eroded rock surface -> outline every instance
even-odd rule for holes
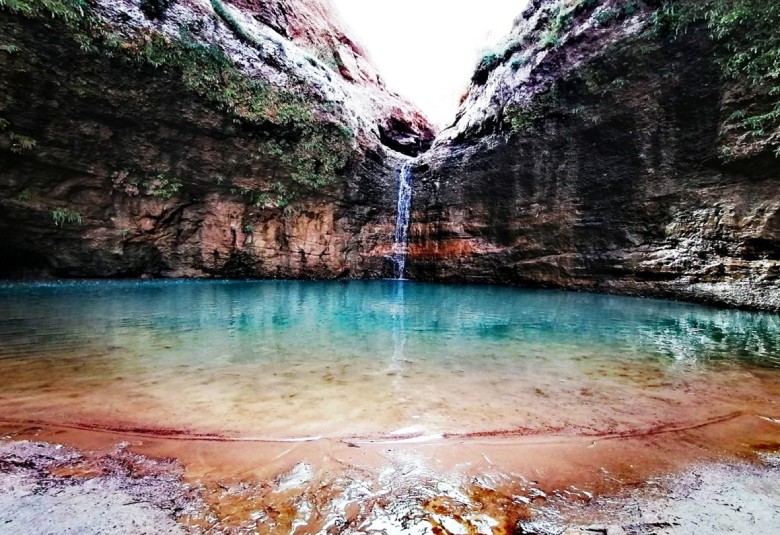
[[[502,47],[482,59],[454,124],[444,130],[417,167],[409,271],[414,279],[511,283],[669,297],[776,310],[780,307],[780,138],[777,121],[764,120],[759,130],[746,117],[770,117],[778,107],[767,86],[723,75],[724,48],[735,41],[717,42],[703,19],[669,29],[657,17],[664,4],[682,12],[696,2],[566,2],[534,0]],[[771,17],[771,2],[749,1],[746,9]]]
[[[24,0],[18,9],[0,7],[0,227],[3,276],[123,277],[127,276],[258,277],[370,277],[385,274],[394,217],[395,174],[404,153],[412,156],[431,142],[433,131],[418,109],[388,90],[359,47],[345,33],[326,2],[315,0],[281,0],[272,2],[188,0],[165,2],[55,0],[47,5]]]
[[[174,0],[52,0],[46,3],[20,0],[0,10],[0,232],[1,276],[138,277],[389,277],[398,171],[403,159],[427,150],[435,134],[418,110],[390,91],[323,0]],[[780,310],[780,102],[771,69],[779,7],[769,0],[646,1],[632,0],[534,0],[500,48],[482,58],[454,124],[442,132],[416,165],[408,277],[413,279],[521,284],[676,298],[771,310]],[[743,14],[715,29],[710,25],[731,5]],[[747,63],[729,63],[747,44]],[[765,52],[757,75],[750,62]]]

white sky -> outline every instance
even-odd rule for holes
[[[460,97],[466,90],[475,66],[486,49],[495,44],[508,32],[515,17],[523,11],[528,0],[331,0],[357,42],[362,45],[389,87],[418,105],[435,124],[446,127],[454,118]]]

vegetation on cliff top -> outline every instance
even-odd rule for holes
[[[0,0],[0,7],[4,7],[14,12],[20,13],[29,16],[48,16],[54,18],[61,18],[68,21],[73,22],[86,19],[86,15],[89,9],[89,3],[85,0]]]
[[[250,78],[239,70],[220,47],[196,42],[184,27],[178,39],[170,39],[157,32],[138,33],[129,38],[118,35],[91,12],[90,4],[85,0],[0,0],[0,7],[30,18],[59,19],[65,23],[72,36],[84,50],[119,57],[137,64],[150,65],[156,68],[168,67],[178,71],[186,88],[207,99],[234,118],[235,122],[251,127],[258,136],[257,151],[251,156],[276,170],[278,179],[267,193],[265,206],[285,206],[300,195],[327,185],[341,174],[354,153],[354,135],[349,128],[326,119],[329,111],[326,103],[316,101],[301,88],[295,89],[277,87],[262,80]]]
[[[780,126],[780,3],[775,0],[679,0],[666,2],[654,13],[654,19],[659,32],[676,34],[685,33],[693,23],[705,23],[712,38],[722,48],[719,60],[725,79],[745,80],[759,92],[769,96],[769,103],[760,110],[737,110],[730,119],[736,120],[755,137],[760,138],[770,135],[772,131]]]
[[[273,161],[293,179],[287,197],[303,188],[314,189],[327,185],[345,167],[353,150],[352,143],[353,133],[344,126],[324,121],[317,116],[325,113],[303,95],[278,88],[259,80],[249,78],[239,71],[219,47],[200,45],[191,40],[184,32],[180,41],[171,41],[160,35],[152,35],[128,45],[137,61],[157,66],[173,66],[181,69],[183,83],[190,89],[214,102],[240,122],[257,126],[271,134],[257,143],[257,152],[251,156],[258,160]]]
[[[645,2],[637,0],[604,1],[592,0],[562,1],[542,7],[538,25],[528,29],[519,42],[509,42],[504,52],[494,52],[485,56],[475,72],[473,80],[476,84],[484,83],[490,71],[521,49],[543,50],[561,44],[564,33],[572,28],[575,15],[591,19],[599,26],[606,26],[645,10],[652,10],[650,30],[644,35],[651,39],[684,34],[693,24],[703,24],[718,47],[717,61],[726,80],[742,80],[751,87],[755,97],[750,109],[734,111],[726,122],[744,128],[754,139],[768,139],[777,146],[775,153],[780,158],[780,142],[777,138],[777,130],[780,126],[780,18],[780,3],[775,0],[666,0],[662,2]],[[511,132],[527,131],[547,112],[552,110],[539,94],[529,102],[509,105],[504,111],[504,124]],[[608,89],[623,88],[626,84],[614,87],[617,82],[626,82],[626,78],[617,78]],[[524,63],[529,61],[526,50]]]

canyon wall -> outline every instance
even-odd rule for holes
[[[674,298],[774,310],[780,309],[780,104],[777,95],[780,6],[767,0],[747,0],[735,2],[536,1],[518,19],[508,39],[480,62],[454,124],[444,130],[416,166],[409,274],[413,279],[520,284]],[[737,57],[749,47],[758,49],[753,58]]]
[[[417,109],[387,88],[360,48],[346,34],[327,3],[316,0],[233,1],[207,0],[21,0],[0,5],[0,265],[1,277],[318,277],[376,277],[391,273],[387,259],[394,224],[396,170],[402,160],[429,146],[435,132]]]
[[[326,0],[6,0],[0,10],[0,277],[258,277],[319,278],[388,276],[400,163],[417,154],[407,277],[420,280],[501,283],[667,297],[780,311],[780,52],[780,5],[770,0],[533,0],[504,42],[480,61],[454,123],[436,136],[420,111],[387,88],[358,45],[347,35]]]

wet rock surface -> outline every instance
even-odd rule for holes
[[[757,463],[702,464],[673,475],[654,477],[614,493],[596,495],[571,485],[550,489],[545,482],[499,474],[486,474],[473,478],[434,470],[412,453],[390,453],[390,464],[374,478],[354,465],[332,466],[325,471],[305,463],[293,464],[264,479],[249,475],[238,479],[211,474],[205,480],[186,474],[174,460],[154,460],[131,452],[126,443],[106,452],[83,452],[50,443],[4,439],[0,444],[0,533],[19,533],[19,527],[38,533],[334,533],[514,533],[548,535],[614,534],[673,535],[698,532],[756,534],[771,533],[780,518],[780,494],[776,482],[780,471],[777,456],[765,456]]]

